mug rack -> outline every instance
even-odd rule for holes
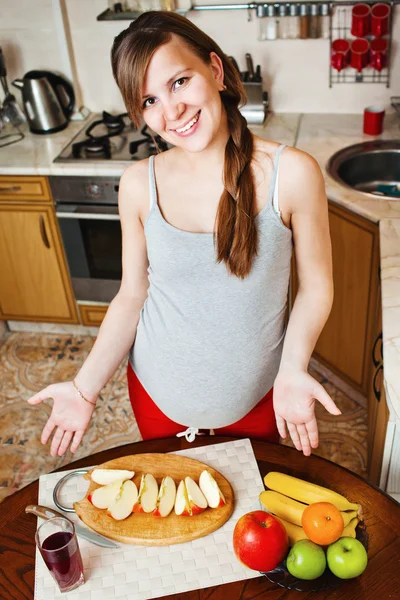
[[[387,41],[387,66],[380,71],[377,71],[369,65],[363,68],[361,72],[349,66],[345,67],[340,71],[335,70],[329,61],[329,88],[335,84],[352,83],[369,83],[386,84],[386,88],[390,86],[390,64],[394,6],[395,2],[391,1],[384,1],[383,3],[391,7],[388,26],[388,32],[384,37]],[[341,1],[339,2],[332,2],[332,8],[330,18],[331,27],[330,38],[330,57],[332,53],[332,42],[337,39],[344,39],[350,42],[356,38],[351,33],[352,7],[360,3],[352,1]],[[378,3],[378,1],[362,0],[362,3],[371,6]],[[365,38],[369,41],[375,36],[366,34]]]

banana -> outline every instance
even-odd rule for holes
[[[355,511],[359,512],[361,508],[359,504],[349,502],[344,496],[321,486],[278,472],[269,472],[264,478],[265,485],[270,489],[289,497],[304,503],[309,504],[317,502],[329,502],[335,505],[341,511]]]
[[[355,530],[359,521],[357,517],[354,517],[344,529],[340,537],[349,537],[356,538],[356,532]]]
[[[298,526],[301,526],[301,521],[303,512],[306,507],[306,505],[274,491],[268,490],[260,493],[259,498],[260,501],[267,510],[277,516]]]
[[[345,529],[350,523],[353,519],[357,518],[358,513],[354,510],[355,511],[350,511],[344,512],[346,511],[340,511],[343,519]]]
[[[298,541],[304,539],[309,539],[305,533],[302,527],[300,527],[275,515],[281,522],[284,526],[288,536],[290,546],[292,546]]]

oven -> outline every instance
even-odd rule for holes
[[[100,302],[109,303],[118,291],[122,274],[122,262],[121,258],[122,248],[121,230],[117,202],[119,177],[82,177],[50,176],[49,181],[55,203],[57,217],[76,300],[84,302]]]
[[[97,114],[92,117],[87,124],[69,143],[55,159],[54,163],[67,163],[70,173],[73,165],[79,165],[78,173],[84,164],[88,165],[87,172],[93,170],[97,175],[64,175],[50,176],[49,181],[55,203],[55,207],[76,299],[81,302],[94,302],[109,303],[118,291],[122,274],[122,254],[121,230],[118,212],[118,190],[120,175],[131,162],[140,160],[172,147],[145,126],[139,129],[134,126],[126,113],[118,115],[112,115],[104,111],[101,115]],[[118,175],[101,175],[108,172],[118,172]],[[116,168],[111,168],[114,162]]]

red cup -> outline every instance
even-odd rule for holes
[[[387,66],[387,60],[388,40],[381,38],[376,38],[370,41],[370,64],[372,68],[379,72]]]
[[[365,134],[374,135],[378,135],[382,133],[383,129],[383,124],[385,113],[384,108],[377,106],[370,106],[364,109],[364,117],[363,130]]]
[[[386,4],[381,3],[377,3],[372,6],[371,13],[371,34],[377,37],[381,37],[387,34],[389,29],[390,6]]]
[[[351,58],[350,65],[354,68],[359,72],[365,67],[369,64],[369,52],[370,46],[369,41],[363,38],[359,38],[352,41],[351,46]]]
[[[333,41],[331,49],[332,50],[331,57],[331,64],[334,69],[340,72],[344,68],[349,65],[350,53],[350,45],[349,41],[345,39],[340,38]]]
[[[355,4],[352,9],[352,15],[351,34],[356,37],[363,37],[369,34],[370,30],[370,22],[371,10],[369,5],[365,4]]]

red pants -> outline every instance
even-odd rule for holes
[[[145,390],[128,362],[127,376],[130,401],[143,440],[176,436],[177,433],[184,431],[186,427],[171,420],[159,409]],[[273,407],[273,390],[271,389],[249,413],[232,425],[214,430],[216,435],[238,437],[248,437],[278,443],[279,439],[279,434],[277,429]]]

